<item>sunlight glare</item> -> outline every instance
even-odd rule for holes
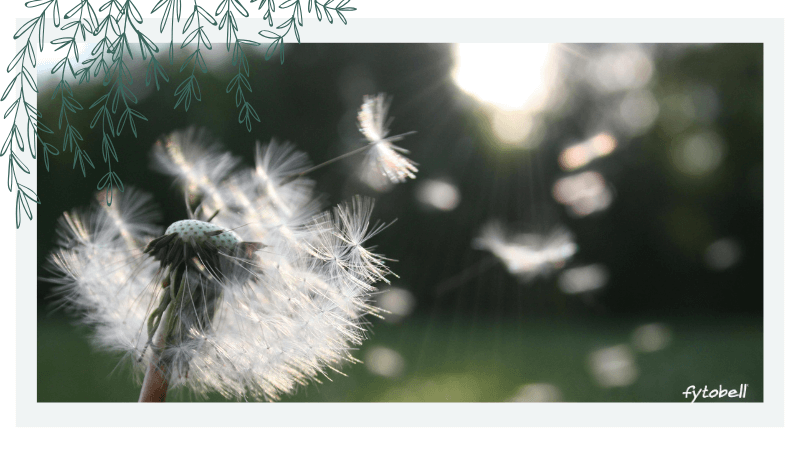
[[[541,128],[535,117],[535,113],[544,109],[551,100],[551,91],[557,81],[557,59],[555,58],[552,44],[458,44],[454,46],[455,64],[452,74],[455,82],[462,90],[488,105],[492,108],[491,119],[492,130],[499,140],[504,143],[518,146],[535,145],[535,141],[541,140]]]
[[[453,76],[457,84],[466,92],[485,102],[507,111],[533,111],[541,109],[547,99],[547,93],[555,73],[552,44],[457,44],[455,48],[456,60]]]

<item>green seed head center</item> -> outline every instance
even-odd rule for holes
[[[178,238],[186,242],[193,240],[198,243],[208,243],[216,247],[231,250],[243,240],[234,232],[226,230],[221,227],[210,223],[197,220],[181,220],[170,225],[166,230],[165,235],[176,233],[178,234]]]

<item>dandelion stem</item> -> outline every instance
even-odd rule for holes
[[[149,361],[138,402],[165,402],[168,385],[168,381],[163,365],[158,364],[158,360],[155,358]],[[154,346],[159,345],[163,345],[164,339],[163,332],[163,327],[159,327],[155,337]]]
[[[171,327],[171,319],[174,309],[175,301],[171,301],[168,307],[164,313],[166,320],[162,319],[153,337],[150,349],[152,354],[149,359],[138,402],[165,402],[167,392],[169,385],[169,380],[164,365],[160,363],[160,356],[165,344],[167,335]],[[169,295],[167,290],[163,295]]]

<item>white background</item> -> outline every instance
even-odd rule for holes
[[[642,429],[594,428],[580,431],[563,428],[531,429],[516,428],[470,429],[462,428],[409,430],[400,428],[326,429],[313,432],[296,428],[281,429],[231,428],[200,429],[60,428],[10,428],[16,426],[15,331],[15,254],[14,196],[0,188],[0,281],[2,288],[2,324],[0,334],[6,355],[1,396],[3,439],[12,448],[29,448],[40,445],[129,448],[140,447],[159,448],[168,444],[205,448],[210,447],[227,448],[247,445],[277,449],[312,446],[352,447],[356,446],[397,447],[421,443],[426,446],[503,448],[508,445],[555,447],[641,447],[648,448],[687,447],[737,448],[744,447],[786,448],[789,440],[799,442],[795,429],[800,422],[796,405],[798,389],[797,350],[797,302],[800,298],[796,281],[799,267],[792,253],[798,250],[798,201],[793,194],[798,192],[798,176],[789,169],[785,171],[785,325],[786,359],[785,386],[786,404],[785,428],[736,429],[678,428]],[[798,137],[790,133],[798,125],[798,88],[794,80],[800,80],[798,36],[800,21],[788,1],[764,0],[757,2],[694,0],[676,0],[651,2],[614,0],[549,2],[496,0],[492,1],[434,1],[414,0],[399,1],[352,0],[350,5],[359,9],[347,14],[347,18],[750,18],[785,18],[785,159],[784,168],[798,168]],[[4,43],[0,48],[0,64],[4,69],[16,50],[11,37],[17,28],[16,19],[31,17],[22,0],[7,1],[0,22]],[[145,17],[157,0],[137,0],[137,4]],[[78,1],[59,0],[62,15]],[[24,216],[22,227],[35,229],[36,210],[32,223]],[[11,123],[4,121],[0,130],[0,137],[5,138]],[[209,10],[216,9],[217,0],[199,2]],[[4,88],[10,78],[3,69],[0,86]],[[338,26],[325,25],[325,34],[333,34]],[[247,3],[252,18],[257,5]],[[351,417],[352,426],[358,426],[360,417]],[[680,40],[680,30],[676,30],[676,40]]]

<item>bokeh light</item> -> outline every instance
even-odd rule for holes
[[[376,375],[389,378],[396,378],[402,375],[405,367],[405,360],[399,353],[391,349],[381,346],[374,345],[367,348],[364,358],[365,365],[368,371]]]
[[[559,276],[558,283],[560,289],[567,294],[574,294],[592,291],[602,288],[608,282],[609,276],[608,270],[602,264],[594,264],[585,266],[572,268],[564,270]]]
[[[653,94],[648,90],[638,90],[628,92],[623,98],[619,105],[619,124],[631,136],[637,136],[643,134],[652,126],[659,114],[659,105]]]
[[[596,383],[600,386],[606,388],[629,386],[635,382],[639,375],[639,370],[634,360],[633,353],[628,345],[621,344],[616,346],[604,348],[591,353],[589,359],[589,367]]]
[[[637,351],[648,353],[662,350],[668,346],[672,339],[672,331],[668,326],[658,323],[653,323],[640,326],[635,329],[632,335],[633,344]]]
[[[571,214],[578,217],[583,217],[607,209],[613,200],[613,196],[605,181],[604,177],[599,173],[594,171],[588,171],[565,177],[558,180],[554,185],[552,193],[553,197],[556,201],[569,207]]]
[[[413,311],[416,301],[412,293],[405,289],[399,288],[391,288],[391,289],[377,296],[376,302],[376,306],[381,309],[390,312],[384,315],[385,320],[390,323],[396,323],[401,321]]]
[[[617,147],[617,141],[614,136],[608,133],[600,133],[587,141],[571,146],[562,151],[559,157],[559,164],[563,170],[569,171],[577,169],[589,163],[594,159],[608,155]]]
[[[672,160],[676,169],[682,173],[691,177],[701,177],[708,174],[716,169],[722,163],[725,152],[725,147],[722,138],[716,133],[712,131],[704,131],[689,135],[672,148]]]
[[[736,265],[742,257],[742,252],[741,245],[735,240],[731,238],[724,238],[715,241],[708,246],[704,255],[706,265],[711,269],[717,271],[724,271]]]
[[[559,388],[553,384],[545,383],[534,383],[521,386],[514,396],[508,400],[511,402],[558,402],[562,401],[562,394]]]
[[[598,91],[609,93],[622,90],[641,88],[649,82],[654,72],[654,67],[652,59],[640,45],[631,45],[629,46],[613,46],[598,56],[590,64],[591,76],[590,80]]]
[[[431,179],[427,180],[422,180],[417,184],[416,195],[418,201],[425,206],[442,211],[451,211],[457,207],[461,200],[460,192],[457,186],[450,182],[442,179]]]

